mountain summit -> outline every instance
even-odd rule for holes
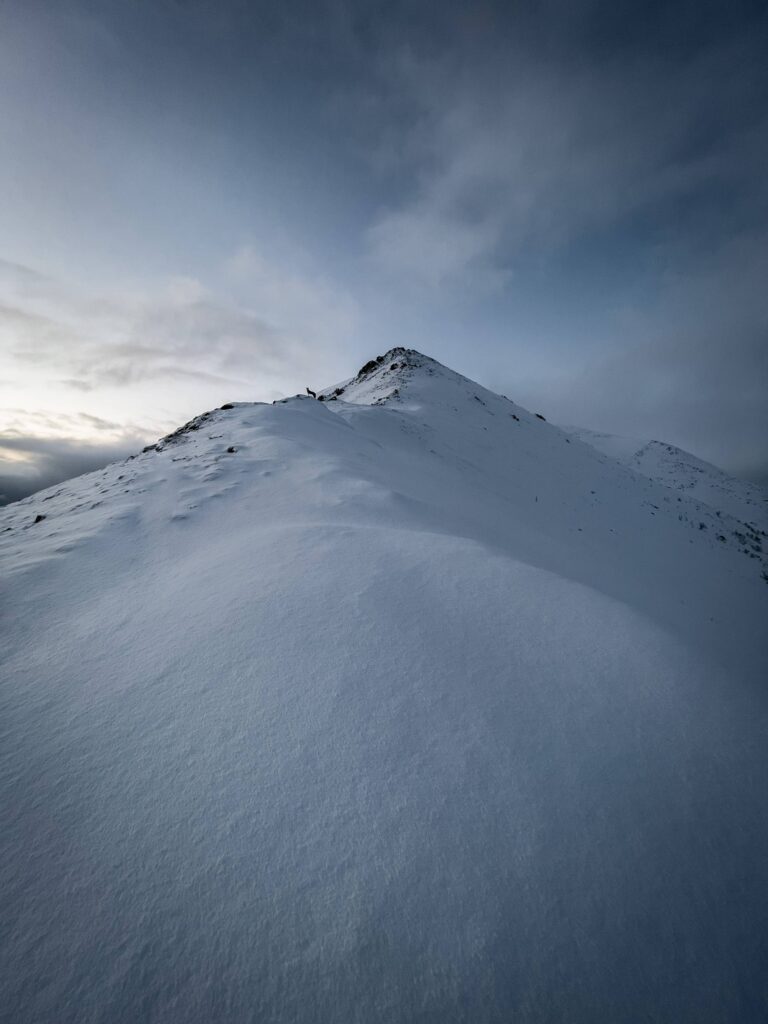
[[[268,404],[238,402],[200,416],[133,458],[0,509],[3,600],[0,872],[3,1012],[13,1022],[268,1021],[280,1022],[761,1020],[768,1002],[764,908],[768,892],[766,567],[766,518],[758,498],[718,508],[718,488],[686,488],[618,458],[410,349],[394,348],[333,388]]]

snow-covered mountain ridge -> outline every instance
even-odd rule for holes
[[[677,447],[662,441],[651,440],[643,441],[606,434],[580,428],[565,428],[572,434],[641,474],[665,484],[675,490],[682,492],[720,512],[725,512],[754,528],[764,530],[768,524],[768,497],[765,490],[745,480],[734,479],[716,467]]]
[[[635,469],[414,351],[397,347],[334,388],[269,404],[233,404],[200,416],[134,458],[0,509],[3,596],[2,713],[2,1019],[17,1021],[521,1021],[760,1020],[768,1004],[764,967],[768,943],[760,909],[768,895],[768,811],[764,800],[768,590],[763,575],[764,526],[756,511],[750,522]]]

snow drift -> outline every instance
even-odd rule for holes
[[[412,350],[394,349],[320,397],[229,406],[200,417],[140,455],[0,510],[3,604],[1,781],[2,1019],[15,1022],[252,1021],[759,1021],[768,1013],[768,866],[765,511],[752,494],[749,519],[634,469]]]

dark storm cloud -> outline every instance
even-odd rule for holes
[[[500,32],[483,34],[484,46],[465,44],[424,57],[407,48],[391,51],[386,69],[391,86],[402,91],[417,112],[401,152],[414,171],[395,202],[388,205],[369,231],[372,249],[382,264],[437,284],[478,270],[490,272],[499,284],[554,251],[592,246],[596,235],[605,249],[632,246],[641,251],[655,243],[683,250],[715,239],[766,211],[767,189],[761,169],[768,154],[766,69],[762,39],[742,25],[698,48],[686,25],[657,26],[668,46],[646,51],[639,36],[634,49],[607,46],[600,31],[567,33],[581,23],[561,18],[562,37],[550,30],[526,45],[509,30],[509,16],[488,14],[487,26]],[[602,24],[594,8],[596,30]]]

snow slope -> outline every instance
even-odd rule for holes
[[[712,465],[677,447],[661,441],[641,441],[569,426],[567,431],[604,453],[610,455],[637,472],[681,492],[716,510],[724,511],[735,517],[763,530],[768,529],[768,494],[761,488],[747,481],[734,479]]]
[[[240,404],[206,414],[138,456],[0,510],[3,633],[0,702],[2,1020],[17,1022],[250,1021],[308,1022],[493,1021],[759,1021],[768,1013],[768,880],[766,583],[761,529],[627,466],[417,353],[397,348],[337,389],[268,405]]]

